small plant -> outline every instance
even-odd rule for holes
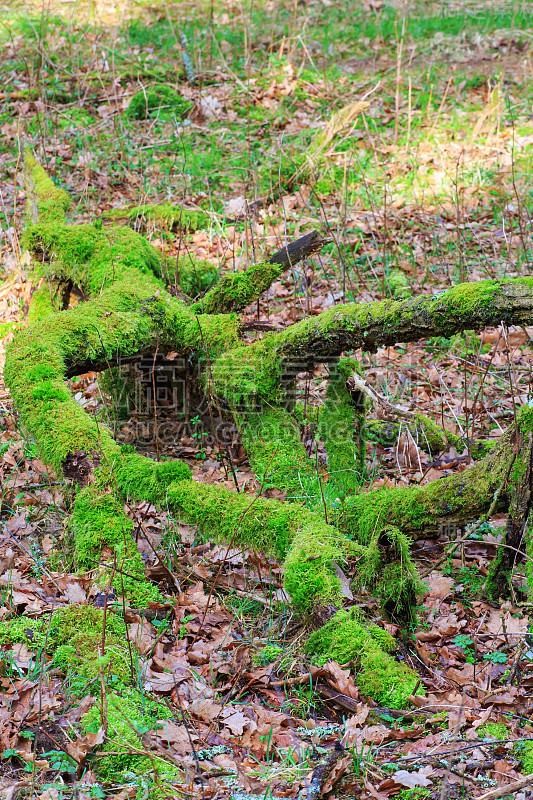
[[[489,662],[495,663],[499,663],[503,664],[507,662],[508,658],[506,654],[498,651],[495,652],[484,654],[483,660]]]
[[[200,446],[200,451],[196,454],[196,458],[202,460],[206,460],[207,456],[205,445],[202,444],[204,437],[208,436],[208,433],[199,429],[201,422],[200,415],[196,415],[191,419],[191,423],[194,427],[192,434],[192,438],[196,439]]]
[[[472,638],[467,635],[461,634],[454,637],[453,641],[456,647],[460,648],[464,652],[466,663],[476,664],[476,656],[475,652],[473,648],[474,642]]]
[[[161,620],[157,619],[152,620],[152,624],[160,633],[169,630],[170,626],[169,618],[166,618]]]
[[[253,663],[257,665],[265,666],[280,659],[284,654],[284,649],[278,645],[272,644],[268,644],[260,650],[253,658]]]
[[[178,639],[183,640],[187,633],[186,624],[194,619],[193,615],[187,615],[182,619],[178,635]]]
[[[85,787],[84,791],[88,796],[97,800],[103,800],[106,796],[106,794],[102,787],[98,784],[92,784]]]
[[[350,749],[352,756],[353,772],[357,777],[361,777],[365,774],[367,766],[375,760],[378,751],[362,743],[360,747],[355,743]]]
[[[75,762],[64,752],[60,750],[53,750],[43,753],[43,757],[49,761],[51,768],[60,772],[75,773],[77,768]]]
[[[294,697],[290,702],[291,705],[298,714],[304,717],[308,717],[317,710],[317,703],[318,697],[312,685],[308,686],[297,687],[292,690]]]
[[[268,734],[259,737],[260,741],[266,742],[266,761],[267,765],[271,766],[273,758],[273,752],[271,749],[271,742],[273,731],[273,726],[271,726]]]

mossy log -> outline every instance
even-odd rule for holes
[[[345,350],[364,349],[495,324],[528,324],[533,318],[532,278],[462,284],[436,296],[340,306],[248,345],[240,340],[239,310],[256,299],[283,270],[320,245],[320,237],[312,233],[306,242],[241,274],[227,276],[192,306],[165,291],[172,268],[160,252],[129,228],[66,224],[67,199],[29,155],[25,164],[31,207],[24,243],[50,279],[77,287],[86,301],[66,312],[47,307],[44,317],[16,335],[7,352],[5,376],[21,421],[34,440],[44,461],[79,487],[70,520],[79,567],[98,569],[112,578],[117,589],[140,605],[156,597],[158,591],[144,579],[144,569],[131,535],[132,524],[124,512],[124,499],[146,500],[165,507],[212,538],[271,553],[284,562],[285,586],[296,608],[323,623],[342,609],[341,564],[356,561],[356,581],[374,591],[390,614],[408,616],[421,586],[409,549],[409,534],[436,526],[439,519],[470,518],[486,511],[496,488],[505,481],[512,453],[521,461],[521,441],[533,428],[530,408],[520,412],[518,429],[507,433],[492,453],[469,470],[426,486],[357,494],[364,465],[363,418],[346,385],[350,362],[335,363]],[[236,422],[258,478],[287,492],[291,503],[242,494],[192,481],[188,466],[178,461],[156,462],[120,448],[107,429],[75,404],[64,379],[92,369],[109,369],[122,358],[154,352],[157,348],[186,354]],[[296,373],[323,360],[334,363],[325,408],[320,425],[332,467],[327,498],[310,506],[298,501],[303,480],[322,482],[300,441],[291,390]],[[337,636],[328,628],[321,641],[365,670],[365,690],[383,702],[401,686],[394,702],[404,703],[417,683],[417,676],[398,665],[372,635],[360,633],[361,621],[336,615]],[[333,418],[349,439],[339,443],[327,428]],[[313,652],[328,655],[315,641]],[[369,651],[363,665],[360,649]]]

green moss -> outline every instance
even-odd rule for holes
[[[373,440],[377,441],[385,446],[392,446],[396,443],[401,432],[401,427],[408,429],[414,440],[421,449],[432,455],[444,451],[450,446],[463,449],[463,438],[450,433],[437,425],[434,421],[423,415],[416,413],[413,420],[400,423],[378,420],[368,420],[367,425],[369,434]]]
[[[102,640],[104,628],[104,613],[103,609],[77,604],[69,606],[54,613],[51,622],[51,638],[54,648],[54,663],[67,673],[72,670],[83,677],[89,679],[95,678],[102,669],[105,674],[116,675],[123,683],[128,683],[136,678],[132,675],[124,621],[109,609],[105,616],[105,645],[102,653]]]
[[[396,643],[393,636],[384,629],[372,623],[366,627],[371,637],[381,648],[385,653],[393,653],[396,649]]]
[[[523,748],[521,753],[522,763],[522,772],[527,775],[533,774],[533,741],[527,741],[523,743]],[[506,736],[501,738],[508,738],[506,734]]]
[[[5,645],[10,645],[18,643],[24,643],[30,650],[39,650],[44,647],[46,637],[46,633],[50,626],[50,616],[45,616],[34,618],[26,616],[21,616],[17,617],[10,617],[0,620],[0,644]]]
[[[273,264],[267,261],[251,265],[244,273],[227,273],[223,275],[216,286],[208,292],[206,296],[191,309],[205,314],[218,313],[225,313],[241,311],[263,294],[287,267],[279,264]]]
[[[103,668],[104,674],[114,674],[120,681],[127,683],[132,680],[129,653],[127,646],[125,624],[121,618],[108,608],[105,623],[105,643],[103,656],[101,651],[104,626],[104,613],[102,609],[82,604],[75,604],[54,610],[53,615],[34,618],[23,616],[0,621],[0,643],[7,646],[22,642],[30,649],[37,652],[43,652],[52,657],[53,662],[67,674],[72,671],[77,675],[89,680],[95,678]]]
[[[32,325],[48,316],[57,312],[63,307],[63,288],[61,282],[54,279],[49,282],[45,281],[42,286],[34,291],[31,298],[27,319],[29,325]]]
[[[5,338],[13,329],[15,325],[15,322],[0,322],[0,340]]]
[[[475,460],[479,460],[490,454],[493,450],[497,444],[497,439],[492,439],[488,440],[475,440],[472,444],[472,458]]]
[[[334,660],[341,664],[351,664],[355,672],[355,680],[362,693],[371,697],[381,705],[393,708],[405,708],[419,681],[418,676],[404,665],[397,662],[383,649],[382,644],[386,644],[386,648],[390,653],[394,648],[394,639],[383,630],[374,625],[367,629],[362,623],[358,609],[349,612],[340,611],[325,625],[310,636],[306,644],[305,650],[313,662],[320,665],[329,660]]]
[[[216,391],[224,397],[232,408],[244,408],[251,411],[262,410],[264,405],[277,406],[286,394],[282,378],[283,367],[277,352],[275,339],[269,334],[261,342],[262,347],[257,349],[244,344],[236,346],[220,355],[212,365],[212,374]]]
[[[429,418],[416,412],[413,423],[409,423],[409,428],[416,442],[425,450],[431,454],[435,454],[443,451],[452,446],[456,448],[462,448],[463,442],[460,436],[457,436],[441,428]]]
[[[102,552],[107,548],[111,551],[103,572],[108,576],[113,574],[113,584],[119,594],[133,600],[136,606],[145,607],[150,601],[158,601],[162,599],[156,587],[146,580],[142,558],[136,547],[132,537],[133,523],[124,513],[123,505],[100,475],[98,482],[85,488],[77,495],[72,511],[70,523],[75,545],[75,560],[80,569],[93,570],[102,563]]]
[[[28,149],[26,149],[24,163],[25,179],[28,197],[28,217],[30,222],[35,223],[39,219],[42,223],[62,222],[70,206],[70,200],[68,194],[63,190],[55,186],[43,168],[36,160]]]
[[[509,559],[504,547],[499,547],[495,555],[490,562],[488,573],[484,586],[485,592],[490,599],[497,602],[502,598],[506,598],[511,596],[512,584],[512,575],[509,569]],[[526,569],[529,577],[531,574],[531,570],[527,568],[529,567],[529,561]],[[528,576],[528,586],[531,586],[531,580]]]
[[[386,275],[386,281],[389,289],[393,297],[398,298],[405,298],[411,296],[411,291],[408,279],[404,272],[400,269],[391,269]]]
[[[396,796],[397,800],[431,800],[431,790],[419,786],[411,789],[404,789]]]
[[[366,448],[365,425],[365,403],[362,395],[359,403],[354,402],[354,398],[346,387],[346,381],[355,372],[359,372],[360,368],[359,363],[353,359],[341,359],[331,370],[324,404],[321,410],[319,424],[319,433],[328,454],[328,471],[330,480],[336,484],[343,495],[357,493],[366,478],[365,462]]]
[[[170,110],[173,116],[180,119],[186,117],[193,107],[193,103],[180,95],[169,87],[161,84],[156,84],[150,90],[139,92],[133,96],[125,113],[126,116],[131,119],[142,120],[146,119],[155,112],[168,112]]]
[[[167,490],[166,501],[175,514],[185,522],[196,525],[201,533],[217,540],[231,540],[234,534],[236,544],[276,555],[280,559],[284,558],[294,534],[300,526],[301,516],[301,509],[291,504],[283,504],[267,499],[229,492],[220,487],[204,485],[191,481],[182,481],[170,485]]]
[[[168,716],[168,712],[138,693],[131,690],[121,695],[111,693],[107,697],[107,720],[108,724],[106,742],[100,753],[111,751],[109,756],[100,756],[96,761],[98,774],[104,779],[120,785],[131,782],[138,776],[153,777],[154,766],[160,778],[170,780],[180,777],[180,770],[155,754],[151,758],[131,750],[143,750],[142,737],[147,731],[159,728],[157,720]],[[101,712],[100,705],[97,701],[81,721],[86,732],[97,732],[101,725]]]
[[[129,279],[133,286],[139,274],[149,277],[154,292],[164,286],[158,279],[167,274],[169,263],[160,251],[148,243],[144,237],[129,228],[117,226],[106,229],[89,224],[72,226],[56,222],[45,222],[31,226],[24,235],[24,244],[39,261],[51,262],[50,269],[57,279],[69,280],[91,296],[99,293],[112,283]]]
[[[140,498],[151,503],[162,505],[166,505],[167,489],[173,484],[191,478],[191,472],[186,463],[175,460],[157,462],[136,454],[124,454],[112,464],[113,478],[120,493],[127,498]]]
[[[309,611],[316,605],[333,605],[338,607],[342,601],[340,581],[336,573],[337,564],[342,561],[344,556],[339,538],[334,529],[321,523],[310,522],[294,538],[289,552],[284,563],[284,585],[291,597],[294,607],[301,611]]]
[[[368,543],[376,530],[385,523],[401,528],[403,532],[414,533],[426,530],[433,530],[447,518],[459,517],[465,519],[476,517],[490,506],[493,495],[505,476],[510,453],[508,435],[500,438],[498,444],[485,460],[477,463],[463,472],[424,485],[405,488],[378,489],[357,497],[348,498],[337,521],[349,534],[362,543]]]
[[[411,619],[417,596],[425,591],[410,553],[410,539],[395,526],[377,526],[364,557],[360,563],[357,575],[357,582],[368,589],[379,598],[386,613],[403,621]]]
[[[502,723],[489,723],[491,722],[482,724],[477,730],[478,736],[481,738],[489,737],[498,740],[504,740],[508,738],[509,731],[506,725]]]
[[[262,411],[238,416],[238,426],[241,440],[250,461],[250,465],[264,489],[274,487],[287,492],[293,498],[301,496],[303,478],[315,476],[316,470],[308,457],[300,436],[299,428],[289,413],[280,408],[267,407]]]
[[[193,209],[182,206],[176,206],[169,203],[161,204],[146,204],[123,208],[117,208],[104,212],[103,216],[107,219],[124,219],[137,224],[143,221],[159,224],[170,231],[177,230],[192,232],[209,228],[210,222],[210,215],[200,209]]]
[[[188,296],[194,298],[206,292],[216,284],[219,278],[219,274],[217,269],[211,262],[194,258],[189,254],[179,258],[175,274],[175,277],[183,293]]]
[[[490,280],[481,282],[462,283],[448,289],[442,298],[445,302],[448,312],[452,315],[464,315],[473,313],[488,307],[493,301],[494,294],[500,287],[500,282]],[[439,300],[434,302],[438,304]]]

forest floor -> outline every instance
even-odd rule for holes
[[[166,203],[204,210],[210,222],[203,229],[181,235],[140,211],[134,221],[153,243],[174,257],[188,252],[225,270],[239,270],[316,227],[332,241],[320,253],[287,273],[242,319],[267,321],[279,329],[345,301],[382,299],[400,292],[434,294],[458,282],[531,274],[533,12],[529,4],[451,0],[397,3],[369,0],[217,2],[25,2],[0,0],[0,351],[22,326],[34,288],[21,242],[26,202],[21,173],[21,145],[28,142],[55,181],[70,192],[78,221],[122,219],[128,207]],[[533,772],[533,756],[523,743],[533,737],[533,654],[525,598],[527,555],[517,561],[512,600],[488,601],[482,587],[507,518],[501,513],[451,553],[448,543],[464,531],[442,528],[437,538],[414,541],[413,552],[428,587],[408,630],[381,619],[377,601],[366,595],[349,598],[398,638],[399,657],[419,673],[427,696],[403,713],[380,707],[359,693],[348,665],[310,667],[300,651],[307,624],[293,614],[275,561],[199,539],[194,530],[144,504],[130,508],[148,573],[169,599],[156,620],[120,607],[136,657],[136,681],[160,724],[136,728],[136,757],[151,755],[144,779],[125,763],[121,781],[99,771],[99,742],[79,724],[92,703],[102,703],[101,687],[61,671],[44,645],[36,651],[30,638],[13,645],[0,627],[0,790],[6,798],[154,798],[301,797],[337,741],[344,747],[321,789],[323,797],[420,800],[482,797]],[[513,420],[518,406],[532,401],[533,328],[496,328],[356,354],[369,384],[392,405],[425,414],[465,440],[464,450],[427,455],[400,425],[395,442],[367,441],[368,488],[425,483],[471,465],[474,440],[498,438]],[[66,522],[73,489],[52,477],[18,424],[8,391],[0,384],[0,625],[23,613],[37,620],[68,604],[101,604],[102,587],[73,567]],[[92,372],[69,381],[78,402],[145,454],[184,458],[201,481],[234,487],[209,428],[207,406],[178,421],[162,399],[156,443],[153,413],[141,407],[116,408]],[[191,103],[158,102],[139,120],[127,114],[133,95],[164,84]],[[258,484],[236,438],[231,447],[241,491],[284,496]],[[312,411],[323,399],[327,366],[299,376],[299,390]],[[326,455],[310,424],[305,442],[327,489]],[[169,762],[180,769],[171,792],[159,776]],[[332,114],[366,97],[367,105],[349,110],[342,121]],[[169,553],[165,537],[172,529],[183,543]],[[313,161],[303,169],[300,155],[315,141]],[[386,419],[390,413],[377,404],[369,416]],[[529,798],[527,788],[508,797]],[[398,289],[398,268],[406,279]]]

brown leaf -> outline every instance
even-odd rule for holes
[[[162,741],[172,745],[173,749],[180,755],[185,755],[191,752],[191,746],[190,739],[191,738],[193,742],[198,740],[198,735],[191,729],[190,731],[190,738],[185,725],[176,723],[169,720],[162,720],[157,723],[162,726],[158,732],[158,736]]]
[[[217,718],[222,710],[222,706],[208,699],[203,699],[199,698],[192,702],[189,707],[189,711],[207,722],[210,722]]]
[[[142,621],[138,623],[132,623],[129,627],[128,631],[130,640],[138,649],[142,656],[150,651],[155,640],[155,635],[152,626],[146,619],[142,619]]]
[[[430,590],[426,597],[432,600],[437,600],[442,601],[449,596],[452,591],[454,583],[453,579],[451,577],[447,577],[435,572],[433,572],[425,579],[429,586]]]
[[[388,800],[389,796],[380,792],[365,778],[363,778],[363,782],[366,789],[369,792],[370,796],[376,800]],[[392,779],[388,779],[392,788],[394,784]],[[380,786],[384,783],[382,782]]]
[[[252,721],[241,712],[235,711],[223,719],[224,726],[228,727],[234,735],[242,735],[243,731]],[[222,711],[221,717],[225,714]],[[252,725],[256,726],[255,721]]]

